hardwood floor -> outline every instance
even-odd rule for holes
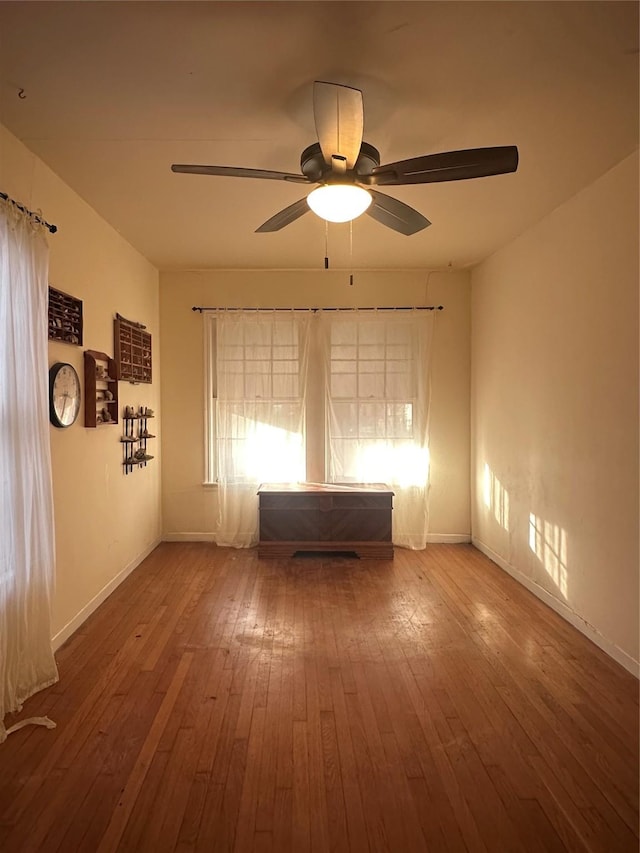
[[[212,545],[164,543],[132,574],[57,653],[61,682],[29,700],[21,716],[50,714],[58,728],[25,727],[0,746],[0,849],[4,853],[137,851],[398,851],[600,851],[612,853],[638,850],[638,681],[469,545],[431,545],[423,552],[396,551],[395,561],[361,561],[329,555],[258,561],[256,552],[219,549]]]

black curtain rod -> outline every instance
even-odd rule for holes
[[[441,305],[436,306],[431,305],[429,306],[398,306],[376,307],[327,307],[321,308],[317,307],[305,308],[285,308],[279,307],[275,308],[261,307],[258,308],[254,307],[245,308],[233,307],[228,308],[220,307],[204,307],[196,306],[192,307],[192,312],[235,311],[263,311],[267,312],[276,311],[309,311],[313,312],[322,311],[376,311],[380,310],[401,311],[419,310],[440,311],[445,307]]]
[[[16,206],[21,211],[34,218],[39,223],[43,225],[52,233],[56,233],[58,229],[56,225],[53,225],[47,222],[37,214],[29,210],[25,207],[11,198],[4,192],[0,192],[0,198],[1,198]]]

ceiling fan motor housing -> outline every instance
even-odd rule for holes
[[[328,179],[332,174],[332,165],[325,162],[319,143],[314,143],[303,150],[300,160],[301,171],[310,181],[322,182]],[[356,161],[355,168],[352,172],[345,172],[346,176],[350,176],[356,179],[360,176],[368,175],[373,168],[380,165],[380,155],[378,150],[368,143],[363,141]]]

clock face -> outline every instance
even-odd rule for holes
[[[56,363],[49,370],[50,406],[50,419],[55,426],[63,428],[71,426],[78,417],[80,406],[80,384],[77,372],[72,365],[64,363]]]

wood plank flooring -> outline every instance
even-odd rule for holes
[[[329,555],[258,561],[256,550],[238,551],[197,543],[164,543],[134,572],[57,653],[61,682],[29,700],[21,716],[50,714],[58,728],[25,727],[0,746],[0,849],[4,853],[214,851],[391,851],[397,853],[428,851],[598,851],[616,853],[638,850],[638,681],[469,545],[430,545],[423,553],[396,549],[395,561],[364,561]]]

